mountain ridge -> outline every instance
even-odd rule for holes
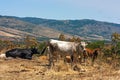
[[[118,24],[106,22],[99,21],[87,19],[77,20],[59,20],[43,19],[42,21],[42,18],[32,18],[28,17],[30,18],[22,18],[22,20],[33,23],[39,25],[45,26],[48,27],[61,31],[74,35],[77,35],[83,37],[91,37],[91,35],[96,35],[104,37],[102,38],[105,39],[110,39],[112,34],[112,33],[116,32],[120,33],[120,24]]]
[[[120,24],[106,22],[93,20],[89,19],[75,20],[61,20],[47,19],[32,17],[23,17],[7,16],[0,16],[0,26],[4,26],[6,27],[15,29],[27,32],[34,34],[43,36],[48,37],[47,34],[48,36],[48,34],[52,36],[49,36],[49,38],[53,38],[54,35],[56,36],[54,38],[58,38],[57,36],[61,33],[65,34],[70,37],[73,36],[77,36],[84,37],[84,39],[93,40],[91,39],[100,40],[110,40],[112,33],[116,32],[119,33],[120,33]]]

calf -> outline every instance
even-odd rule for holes
[[[97,57],[100,50],[99,48],[93,49],[86,48],[83,53],[84,59],[84,63],[85,61],[85,60],[88,56],[89,57],[92,59],[92,66],[93,64],[93,63]]]

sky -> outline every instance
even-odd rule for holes
[[[0,15],[14,16],[23,17],[34,17],[50,19],[65,20],[73,20],[88,19],[92,19],[100,21],[104,21],[108,22],[119,23],[120,25],[120,0],[0,0]]]

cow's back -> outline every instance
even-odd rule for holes
[[[6,57],[16,57],[17,49],[17,48],[10,50],[5,53]]]
[[[76,46],[80,45],[79,44],[74,42],[62,41],[51,39],[49,42],[50,45],[56,50],[56,49],[64,52],[73,51],[75,50],[76,52]]]

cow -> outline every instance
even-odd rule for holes
[[[92,66],[94,62],[98,55],[100,51],[100,49],[98,48],[95,49],[85,48],[84,52],[83,50],[84,61],[85,63],[85,59],[89,57],[92,59]]]
[[[69,54],[71,61],[71,65],[73,65],[73,63],[77,61],[77,57],[80,56],[78,55],[83,56],[81,55],[83,50],[81,49],[84,49],[85,45],[85,42],[83,47],[81,44],[82,43],[73,42],[63,41],[52,39],[50,39],[47,44],[46,46],[41,53],[42,55],[46,49],[47,48],[49,52],[49,56],[50,60],[49,58],[49,64],[50,66],[54,66],[54,62],[53,59],[55,52],[59,52],[59,55],[63,57],[65,59],[68,54]]]
[[[35,54],[39,54],[38,49],[34,48],[26,49],[25,49],[16,48],[12,49],[6,52],[5,55],[8,59],[8,57],[17,58],[18,57],[23,59],[27,59],[31,60],[32,59],[32,55]]]

